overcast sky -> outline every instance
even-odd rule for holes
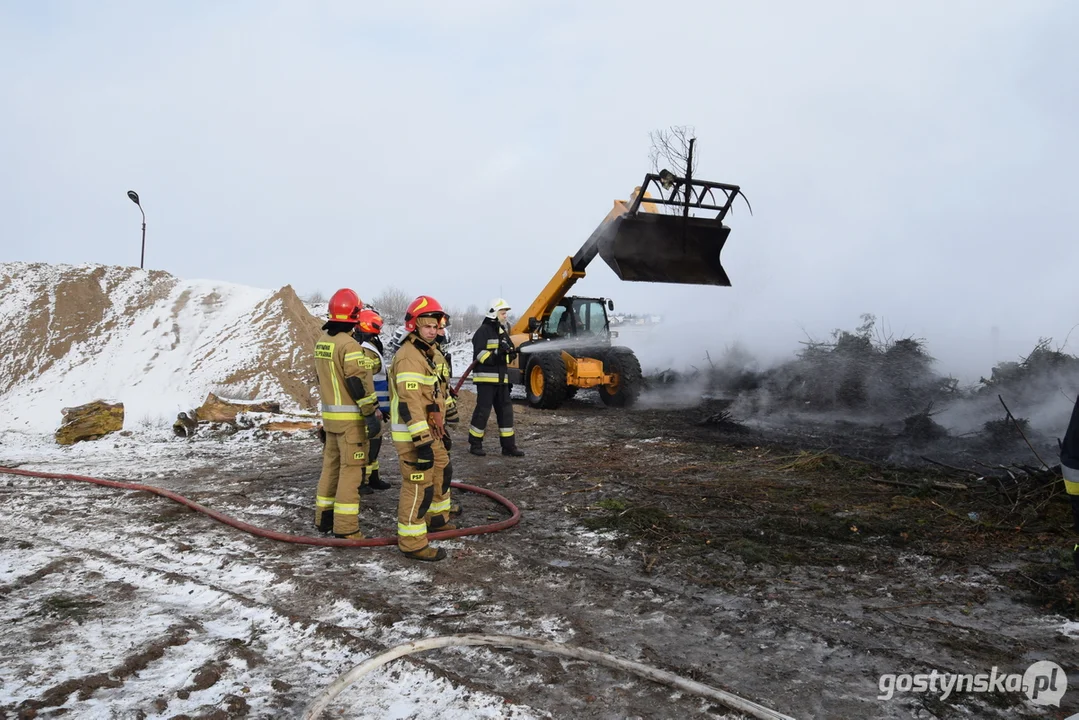
[[[657,2],[339,1],[147,2],[0,0],[0,72],[5,100],[0,118],[0,244],[3,260],[138,265],[141,217],[124,192],[138,190],[148,217],[146,265],[188,279],[217,279],[269,289],[291,284],[303,295],[350,285],[368,299],[388,285],[462,307],[500,294],[521,310],[604,216],[615,198],[624,198],[649,170],[649,130],[692,124],[698,137],[700,177],[742,185],[756,214],[737,206],[723,257],[732,288],[625,283],[597,259],[574,292],[613,297],[620,311],[657,310],[678,323],[667,326],[688,357],[738,342],[763,356],[790,353],[807,334],[823,339],[833,327],[854,328],[863,311],[881,316],[895,335],[925,337],[944,371],[976,378],[996,361],[1027,353],[1041,335],[1061,342],[1079,318],[1078,184],[1079,4],[1068,0],[861,2],[680,2],[661,13]],[[1079,329],[1066,349],[1079,351]]]

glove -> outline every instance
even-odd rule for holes
[[[428,444],[417,448],[417,460],[414,464],[417,470],[425,471],[433,467],[434,463],[434,455],[432,446]]]
[[[326,432],[322,426],[319,426],[318,431],[318,437],[321,444],[325,445],[327,438]]]
[[[445,435],[444,422],[443,416],[441,412],[435,412],[433,411],[428,413],[428,420],[432,435],[433,435],[436,440],[440,439]]]
[[[390,413],[387,411],[380,411],[383,422],[389,422],[390,420]]]
[[[450,395],[455,399],[457,399],[459,395],[459,392],[452,386],[448,386],[448,390]]]
[[[452,450],[452,440],[450,434],[445,434],[442,439],[445,448],[448,452]]]
[[[378,437],[381,433],[382,427],[382,423],[379,412],[376,412],[364,417],[368,439]]]

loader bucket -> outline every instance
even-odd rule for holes
[[[630,281],[730,286],[731,282],[721,264],[720,255],[731,229],[715,218],[646,212],[634,212],[612,219],[598,244],[598,253],[621,280]]]

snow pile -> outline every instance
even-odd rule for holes
[[[316,383],[310,349],[317,337],[321,322],[310,314],[290,286],[273,291],[208,280],[182,281],[165,272],[97,265],[0,264],[0,342],[6,350],[0,360],[0,430],[42,433],[56,429],[64,408],[104,398],[125,403],[125,427],[171,424],[177,412],[199,406],[209,392],[239,400],[276,399],[286,408],[311,408]]]

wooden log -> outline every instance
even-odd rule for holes
[[[275,401],[246,402],[225,400],[218,397],[213,393],[209,393],[203,404],[195,410],[195,414],[197,422],[226,423],[235,423],[238,414],[244,412],[254,413],[258,412],[280,414],[280,403]]]
[[[113,432],[122,430],[124,421],[124,407],[122,403],[109,403],[102,400],[98,400],[80,406],[62,409],[63,419],[55,435],[56,443],[63,445],[70,445],[81,441],[98,439]]]

